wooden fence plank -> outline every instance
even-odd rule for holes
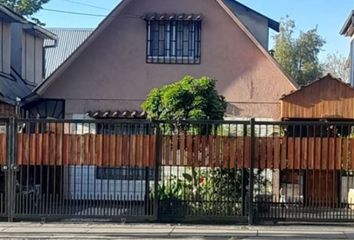
[[[237,162],[236,167],[240,169],[244,168],[245,164],[245,144],[246,146],[244,137],[237,137],[236,140],[236,160]]]
[[[230,155],[230,168],[232,169],[237,168],[237,164],[236,160],[237,162],[236,153],[236,148],[237,138],[233,137],[229,139]]]
[[[273,140],[274,144],[273,148],[274,146],[274,163],[273,168],[276,169],[280,169],[280,165],[281,151],[280,152],[281,148],[281,141],[279,137],[274,137]]]
[[[185,146],[186,146],[185,142],[186,138],[185,140],[185,136],[182,132],[179,137],[179,163],[176,165],[180,166],[184,166],[186,164],[185,161]]]

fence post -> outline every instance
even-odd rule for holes
[[[254,198],[253,194],[254,188],[254,167],[255,147],[255,120],[253,117],[250,121],[250,129],[251,133],[250,140],[250,156],[249,183],[249,202],[248,200],[249,206],[249,214],[248,221],[249,225],[253,225],[254,223],[254,208],[253,210],[254,204]]]
[[[160,127],[159,123],[156,123],[156,133],[155,158],[155,162],[154,181],[154,214],[155,220],[158,220],[159,216],[159,210],[158,212],[159,204],[159,196],[158,192],[159,178],[159,173],[160,175],[159,168],[160,164],[161,148],[161,134]]]
[[[16,159],[15,160],[16,152],[16,118],[12,117],[10,119],[9,117],[7,136],[8,140],[7,141],[8,146],[7,147],[8,151],[7,156],[7,165],[6,178],[7,188],[6,192],[7,196],[7,204],[8,222],[13,222],[14,218],[14,206],[15,198],[14,200],[15,192],[14,173],[15,169]]]

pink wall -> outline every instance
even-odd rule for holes
[[[217,87],[220,93],[225,96],[229,104],[228,112],[241,117],[256,117],[279,118],[280,112],[279,98],[284,94],[289,92],[295,88],[273,62],[265,55],[235,23],[219,4],[216,0],[132,0],[98,37],[71,63],[69,67],[59,74],[57,79],[45,89],[42,96],[48,98],[66,98],[66,114],[81,113],[97,110],[131,110],[138,109],[141,103],[152,88],[176,81],[188,74],[198,77],[204,75],[209,76],[218,80]],[[146,64],[146,25],[141,17],[148,13],[202,13],[203,17],[202,28],[202,56],[200,65],[180,65]]]

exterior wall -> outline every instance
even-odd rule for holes
[[[42,81],[43,77],[43,46],[44,40],[28,32],[24,32],[22,40],[23,41],[22,48],[22,78],[34,83],[38,83]]]
[[[316,119],[326,118],[339,119],[354,119],[354,89],[329,76],[321,79],[309,86],[304,88],[293,94],[285,97],[282,101],[282,118],[303,118],[307,119],[311,118]]]
[[[353,36],[351,40],[350,51],[350,82],[351,86],[353,86],[354,88],[354,38]]]
[[[124,199],[130,201],[143,201],[145,196],[145,185],[146,185],[144,180],[110,180],[112,179],[101,180],[96,178],[96,173],[97,167],[93,166],[70,166],[64,168],[64,193],[67,199],[78,200],[122,200]]]
[[[4,73],[9,74],[11,70],[11,36],[10,23],[3,21],[0,18],[0,72]]]
[[[20,75],[21,75],[22,71],[22,42],[23,44],[22,38],[23,32],[21,23],[12,23],[11,26],[11,65],[14,70]]]
[[[279,69],[251,40],[215,0],[134,0],[129,3],[110,24],[63,72],[59,73],[58,78],[41,93],[41,97],[62,99],[66,99],[66,118],[76,113],[81,114],[95,110],[129,110],[138,109],[152,88],[159,87],[178,80],[187,74],[199,77],[205,75],[217,79],[217,88],[220,94],[224,95],[229,103],[228,113],[241,117],[256,117],[276,119],[280,117],[280,97],[294,89],[294,87]],[[147,13],[202,13],[203,17],[202,28],[202,48],[201,65],[196,65],[146,64],[146,23],[141,19]]]
[[[234,0],[226,0],[226,2],[231,2],[228,4],[232,9],[233,11],[237,13],[237,15],[243,23],[265,49],[269,49],[269,34],[268,19],[257,14],[253,12],[248,11],[243,7],[234,2]]]

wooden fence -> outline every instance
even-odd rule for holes
[[[85,134],[81,135],[56,133],[33,134],[17,133],[17,165],[49,165],[53,166],[72,165],[91,165],[113,167],[155,167],[156,159],[160,159],[161,165],[172,166],[217,167],[232,168],[250,168],[251,137],[203,136],[181,135],[166,136],[146,135],[120,135],[98,134]],[[255,155],[254,168],[261,169],[281,169],[354,170],[354,139],[339,137],[334,138],[306,137],[299,138],[287,137],[256,137],[255,142]],[[7,138],[6,134],[0,134],[0,162],[3,166],[7,157],[6,144]]]

